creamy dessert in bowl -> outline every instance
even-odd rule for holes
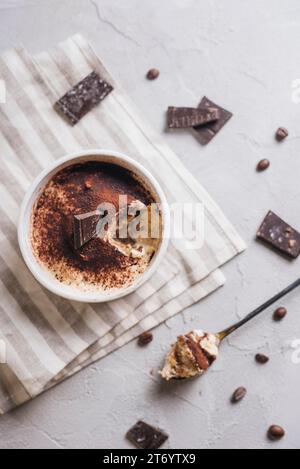
[[[108,151],[91,150],[77,155],[71,155],[57,162],[36,180],[26,197],[22,207],[19,225],[19,244],[26,263],[39,282],[55,293],[66,298],[80,301],[95,302],[107,301],[125,296],[140,286],[153,274],[166,251],[168,243],[169,214],[166,199],[158,183],[148,171],[139,164],[122,154]]]

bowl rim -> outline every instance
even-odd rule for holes
[[[168,202],[163,190],[155,177],[143,165],[132,158],[121,152],[107,149],[90,149],[70,153],[63,157],[56,160],[43,170],[34,180],[27,191],[21,205],[18,223],[18,241],[21,253],[26,265],[36,280],[44,287],[51,292],[59,296],[68,300],[86,303],[100,303],[117,300],[126,296],[135,291],[151,278],[154,273],[158,268],[167,251],[170,239],[170,211]],[[104,292],[102,291],[94,291],[86,292],[70,288],[49,275],[43,274],[43,269],[34,255],[29,237],[30,218],[32,214],[32,209],[37,199],[38,195],[52,177],[51,174],[57,172],[64,167],[68,167],[68,163],[71,165],[84,158],[97,156],[103,159],[105,157],[116,159],[116,164],[121,165],[122,162],[134,172],[143,177],[150,186],[154,189],[160,200],[161,209],[163,218],[163,233],[161,243],[153,261],[143,274],[141,274],[133,284],[126,288]]]

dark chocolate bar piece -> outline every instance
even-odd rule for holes
[[[79,249],[92,239],[97,236],[97,226],[100,219],[100,214],[97,210],[93,212],[90,212],[85,214],[79,215],[75,215],[73,220],[74,236],[74,243],[75,249]]]
[[[219,119],[220,113],[218,109],[214,108],[206,108],[204,109],[200,108],[178,107],[168,107],[167,119],[168,127],[171,128],[186,128],[190,127],[201,126],[205,124],[213,122]]]
[[[215,104],[206,97],[204,97],[197,108],[202,109],[213,108],[219,110],[219,119],[214,122],[209,123],[200,127],[194,126],[194,129],[197,135],[197,137],[202,145],[207,145],[219,132],[231,118],[233,115],[232,113]]]
[[[77,124],[84,116],[104,99],[114,88],[104,80],[94,71],[76,85],[55,103],[54,107],[58,113],[64,116],[68,120],[71,125]]]
[[[300,233],[293,228],[274,213],[271,211],[269,211],[257,233],[257,237],[262,240],[279,250],[285,254],[293,258],[297,258],[300,253]]]
[[[126,436],[132,444],[141,449],[158,449],[168,439],[168,435],[160,429],[153,427],[142,421],[139,421],[128,431]]]

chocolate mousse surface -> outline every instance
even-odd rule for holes
[[[71,166],[58,172],[47,185],[38,199],[32,213],[32,245],[36,258],[61,282],[80,287],[94,286],[105,290],[126,287],[133,283],[136,277],[144,272],[151,260],[125,255],[104,239],[97,237],[93,239],[79,249],[75,249],[74,240],[74,216],[94,211],[103,203],[113,204],[117,213],[119,209],[119,197],[126,195],[128,204],[138,201],[148,206],[155,202],[153,195],[148,190],[136,177],[133,173],[117,165],[93,161],[89,161]]]

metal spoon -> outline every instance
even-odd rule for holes
[[[210,366],[214,362],[218,355],[218,349],[223,340],[237,330],[257,316],[279,300],[300,286],[300,278],[285,289],[273,297],[245,317],[245,318],[228,328],[216,334],[204,334],[199,331],[193,331],[183,336],[179,336],[177,341],[172,347],[167,357],[165,366],[161,373],[162,377],[167,380],[174,379],[184,379],[196,376],[202,375]]]
[[[217,334],[220,340],[221,341],[244,325],[267,309],[282,298],[300,286],[300,278],[285,289],[263,304],[248,315],[243,319],[234,325]]]

